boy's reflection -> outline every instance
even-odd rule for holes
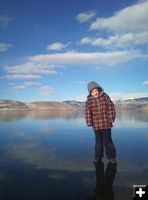
[[[95,164],[96,172],[96,184],[95,193],[92,199],[97,200],[113,200],[114,198],[113,187],[113,183],[116,173],[117,165],[115,165],[108,163],[107,167],[104,173],[104,164],[102,162],[98,162],[100,163]]]

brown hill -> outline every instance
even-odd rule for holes
[[[18,101],[8,100],[0,100],[0,110],[28,110],[28,108],[26,104]]]
[[[49,110],[54,111],[77,111],[78,109],[74,106],[66,104],[67,103],[60,102],[44,101],[41,101],[37,102],[31,102],[26,104],[30,111],[31,110],[41,110],[45,111]]]

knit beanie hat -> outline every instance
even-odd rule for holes
[[[91,93],[92,90],[96,88],[99,88],[102,92],[102,87],[97,83],[93,81],[92,81],[88,83],[87,88],[89,93]]]

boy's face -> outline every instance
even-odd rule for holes
[[[96,98],[97,97],[98,97],[100,92],[99,91],[96,87],[95,90],[94,88],[91,92],[91,95]]]

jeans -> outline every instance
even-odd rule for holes
[[[116,150],[112,140],[111,133],[111,129],[103,129],[95,131],[94,130],[95,136],[95,159],[99,160],[99,159],[103,158],[104,150],[104,146],[105,148],[105,152],[108,159],[111,159],[116,157]]]

